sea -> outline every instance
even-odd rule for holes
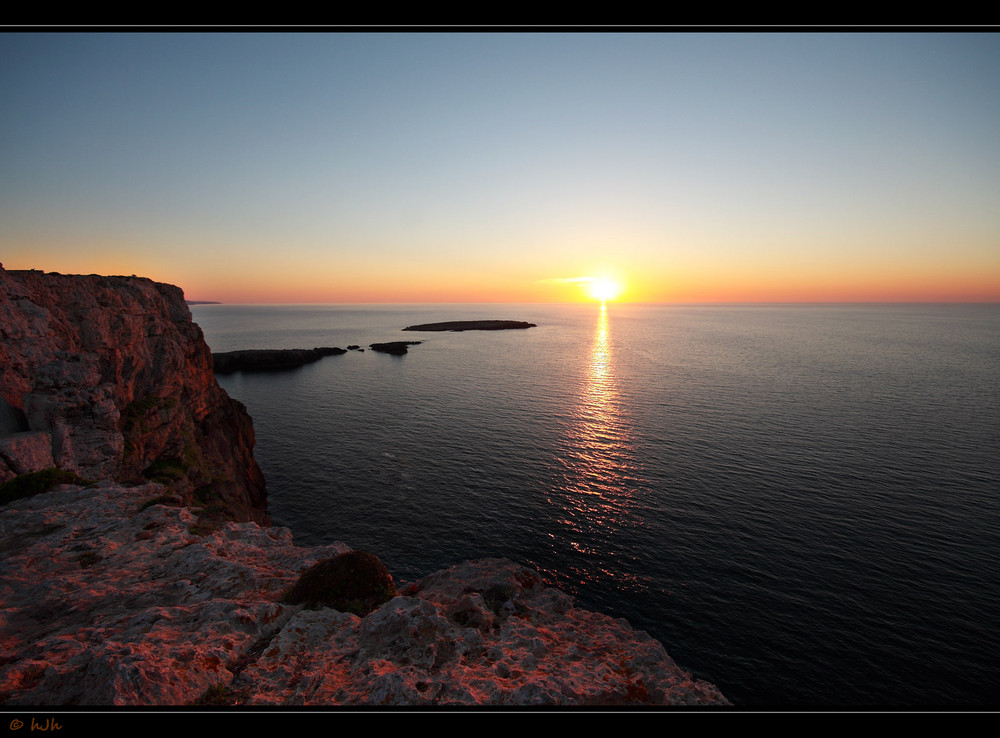
[[[377,554],[400,584],[468,559],[503,556],[533,568],[583,607],[619,617],[661,641],[677,664],[719,687],[736,706],[791,708],[1000,708],[1000,304],[645,305],[582,303],[576,304],[194,305],[191,310],[212,351],[357,345],[417,339],[403,357],[357,349],[285,372],[220,376],[219,383],[252,415],[273,524],[290,527],[299,546],[339,542]],[[472,319],[526,320],[538,325],[525,331],[401,332],[411,324]]]

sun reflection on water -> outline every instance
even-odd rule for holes
[[[587,570],[575,572],[581,579],[606,578],[621,579],[622,588],[637,586],[620,559],[623,529],[632,529],[643,526],[640,507],[645,483],[634,455],[629,414],[618,387],[607,306],[602,303],[596,326],[578,401],[571,414],[565,439],[557,459],[558,471],[550,501],[560,508],[557,518],[562,533],[556,537],[573,551],[591,559]]]

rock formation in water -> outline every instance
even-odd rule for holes
[[[295,547],[289,529],[230,522],[207,528],[157,484],[129,488],[105,482],[86,487],[68,485],[0,508],[0,645],[0,705],[190,705],[198,702],[221,705],[727,705],[719,690],[676,666],[660,643],[622,621],[576,607],[569,595],[544,586],[536,572],[504,559],[468,561],[398,587],[399,594],[362,616],[330,607],[289,604],[284,594],[316,563],[350,550],[343,543],[314,548]]]
[[[278,349],[240,350],[228,352],[212,353],[215,374],[230,374],[238,371],[245,372],[255,372],[276,371],[295,368],[317,361],[327,356],[344,354],[347,350],[336,347],[318,347],[311,349]]]
[[[375,343],[370,344],[369,348],[374,351],[396,355],[402,355],[408,353],[408,345],[419,345],[421,341],[396,341],[394,342]]]
[[[408,331],[444,331],[459,332],[469,330],[494,330],[525,329],[536,326],[536,324],[522,321],[498,320],[470,320],[468,321],[451,321],[416,325],[407,327],[401,330]]]
[[[253,456],[254,429],[244,406],[227,395],[214,378],[210,352],[178,288],[137,277],[70,276],[36,271],[7,271],[0,269],[0,481],[47,466],[73,471],[86,478],[133,481],[153,478],[170,482],[178,492],[239,519],[266,520],[266,494],[263,476]]]

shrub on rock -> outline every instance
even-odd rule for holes
[[[362,616],[366,615],[397,594],[392,576],[376,556],[362,551],[350,551],[331,558],[322,560],[303,572],[299,579],[284,595],[282,601],[291,604],[302,604],[310,608],[328,607]]]

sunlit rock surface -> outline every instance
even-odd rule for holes
[[[350,549],[341,543],[317,548],[297,548],[288,529],[229,522],[207,530],[190,510],[162,497],[165,488],[155,484],[132,488],[106,482],[88,487],[68,486],[0,507],[0,701],[12,705],[188,705],[200,700],[233,705],[727,705],[716,687],[694,679],[675,665],[659,643],[621,620],[575,608],[570,596],[542,585],[535,572],[502,559],[466,562],[400,587],[400,594],[363,618],[328,608],[312,610],[280,603],[281,596],[311,564]]]
[[[87,478],[126,481],[168,477],[177,489],[215,500],[231,516],[265,522],[266,493],[263,477],[253,456],[254,430],[243,405],[229,397],[214,378],[210,352],[178,288],[142,278],[64,275],[34,271],[8,271],[0,271],[0,436],[29,431],[49,434],[51,464]],[[11,447],[10,440],[0,453],[0,483],[39,463],[37,445]]]

